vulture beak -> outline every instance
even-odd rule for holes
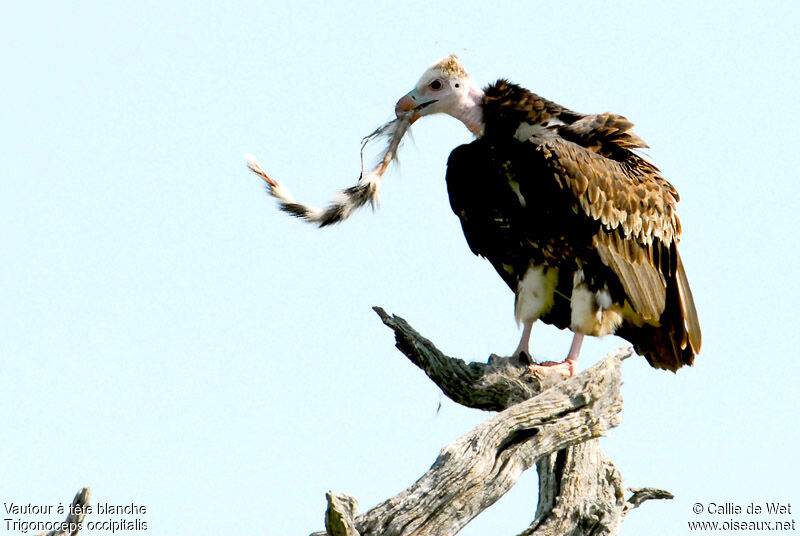
[[[397,103],[395,109],[396,116],[398,116],[402,113],[416,109],[417,111],[413,115],[410,122],[413,124],[415,121],[421,117],[420,110],[437,101],[435,100],[423,101],[416,89],[414,89],[401,98]]]

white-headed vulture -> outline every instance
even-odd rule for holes
[[[504,79],[482,88],[475,84],[456,56],[449,56],[429,67],[412,91],[397,101],[397,116],[413,111],[412,122],[421,117],[441,112],[459,119],[476,137],[474,142],[457,147],[448,158],[446,181],[450,200],[472,252],[487,259],[515,294],[515,317],[523,326],[523,335],[513,355],[528,360],[530,332],[536,319],[576,333],[564,363],[538,369],[574,374],[583,335],[602,336],[614,333],[631,342],[653,367],[675,371],[684,365],[691,365],[701,346],[701,333],[693,299],[678,250],[681,228],[676,209],[679,195],[654,166],[635,151],[648,146],[632,131],[632,122],[616,114],[585,115],[571,111]]]

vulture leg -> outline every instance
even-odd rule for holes
[[[584,338],[584,334],[575,332],[568,355],[564,362],[569,362],[573,363],[573,367],[577,363],[582,343]]]
[[[577,363],[584,335],[580,333],[575,333],[573,339],[569,352],[565,360],[559,363],[533,364],[528,366],[534,374],[542,375],[556,373],[569,377],[574,376],[576,371]]]
[[[531,336],[532,328],[534,321],[525,321],[523,324],[523,332],[519,343],[516,349],[512,355],[512,357],[517,359],[525,364],[529,364],[531,363],[529,347],[529,341]]]

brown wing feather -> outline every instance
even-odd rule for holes
[[[555,136],[535,141],[553,173],[553,178],[560,187],[574,196],[573,210],[600,222],[602,228],[593,236],[592,243],[602,262],[612,270],[624,288],[632,309],[625,314],[626,324],[621,327],[618,333],[633,343],[639,353],[645,356],[653,367],[674,370],[693,362],[695,354],[699,352],[701,341],[699,322],[684,269],[677,252],[681,229],[677,213],[678,193],[662,176],[656,167],[630,151],[633,146],[643,146],[644,142],[630,132],[631,124],[619,116],[604,114],[579,120],[560,131],[569,130],[571,139]],[[589,129],[593,126],[599,129],[593,132]]]
[[[688,341],[692,351],[696,354],[700,352],[702,341],[701,331],[692,293],[688,281],[682,261],[678,255],[677,264],[677,281],[681,310],[685,325],[685,329],[688,335]]]
[[[648,253],[646,248],[629,240],[625,241],[618,234],[602,231],[593,236],[593,244],[603,263],[610,267],[619,278],[633,308],[640,318],[630,320],[657,324],[665,308],[666,292],[666,281],[664,275],[655,265],[653,256]]]
[[[676,208],[679,197],[674,188],[661,176],[657,168],[640,157],[626,150],[625,160],[615,160],[564,138],[555,136],[542,142],[539,146],[554,174],[554,178],[562,188],[571,191],[575,197],[577,205],[587,216],[600,221],[607,230],[617,230],[623,233],[623,238],[633,238],[643,245],[651,245],[654,239],[659,239],[667,245],[679,239],[681,230]]]
[[[584,116],[560,130],[561,135],[597,152],[613,158],[620,149],[630,149],[647,148],[648,146],[644,141],[632,131],[633,123],[622,116],[610,113],[603,113],[594,115]]]

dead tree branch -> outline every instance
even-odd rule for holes
[[[60,530],[54,530],[39,533],[35,536],[76,536],[82,527],[82,524],[89,505],[90,493],[90,488],[86,487],[81,489],[75,496],[72,502],[69,510],[69,514],[64,522],[60,524]]]
[[[551,376],[541,380],[530,373],[528,368],[508,359],[492,356],[487,364],[469,363],[446,356],[399,317],[390,315],[375,307],[383,322],[395,332],[397,347],[453,400],[465,406],[499,412],[470,432],[443,448],[431,469],[409,488],[356,517],[357,503],[353,497],[329,492],[325,531],[312,536],[390,536],[455,534],[514,486],[524,471],[536,464],[540,477],[539,503],[534,521],[520,536],[599,534],[616,534],[623,515],[651,496],[634,494],[629,501],[625,500],[623,478],[599,448],[596,439],[619,424],[622,401],[620,393],[622,361],[633,353],[630,347],[618,350],[581,374],[565,380]]]
[[[555,381],[547,377],[548,384],[543,386],[543,380],[529,373],[527,368],[512,360],[492,355],[487,363],[471,362],[467,364],[461,359],[446,356],[429,340],[422,336],[402,318],[395,315],[390,316],[381,307],[373,307],[384,323],[395,331],[396,347],[427,375],[453,401],[464,406],[483,410],[500,411],[534,396]]]
[[[537,466],[540,476],[540,497],[536,520],[518,536],[605,535],[617,534],[624,513],[624,482],[621,474],[601,450],[597,440],[591,440],[564,450],[541,461]]]
[[[667,491],[655,488],[647,487],[643,488],[627,488],[634,494],[629,498],[627,500],[623,514],[627,514],[629,511],[638,507],[644,502],[648,500],[660,499],[673,499],[674,495]]]

